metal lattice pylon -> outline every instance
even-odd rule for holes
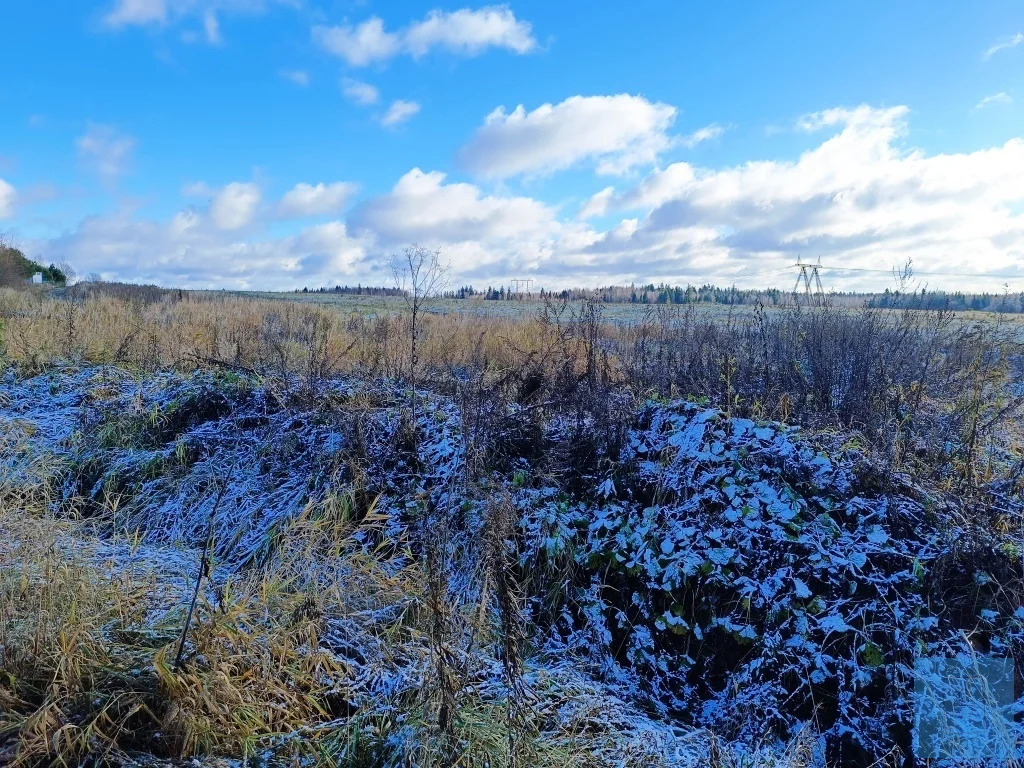
[[[515,288],[515,293],[519,295],[521,286],[525,284],[526,290],[526,296],[531,296],[530,288],[531,288],[533,282],[533,278],[520,278],[518,279],[512,279],[511,282]]]
[[[804,286],[804,292],[808,306],[814,303],[821,305],[824,300],[824,292],[819,273],[820,264],[798,262],[794,265],[799,271],[793,291],[794,302],[797,300],[799,288],[802,280]],[[812,290],[812,280],[814,285]]]

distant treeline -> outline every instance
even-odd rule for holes
[[[531,297],[577,300],[593,300],[609,303],[680,305],[695,304],[783,306],[807,300],[805,294],[777,289],[751,289],[725,288],[708,284],[699,286],[648,285],[612,286],[591,289],[576,288],[557,291],[540,290],[529,293],[505,287],[494,288],[489,286],[482,292],[469,285],[444,294],[447,298],[461,299],[476,298],[486,300],[520,300]],[[880,308],[942,309],[1016,313],[1024,313],[1024,293],[978,294],[932,290],[903,292],[888,289],[880,293],[856,292],[829,292],[826,299],[832,306],[864,306]]]
[[[579,300],[592,300],[607,303],[624,303],[648,305],[720,304],[725,305],[756,305],[773,306],[793,304],[793,294],[779,289],[742,290],[734,287],[724,288],[708,284],[700,286],[676,286],[652,283],[644,285],[610,286],[591,289],[578,288],[548,291],[542,288],[536,291],[515,290],[504,286],[496,288],[489,286],[484,290],[478,290],[471,286],[465,286],[445,294],[447,298],[462,299],[474,298],[486,300],[521,300],[528,298]],[[838,298],[860,306],[871,294],[830,294],[830,300]]]
[[[591,289],[579,288],[550,291],[542,288],[534,291],[518,290],[505,286],[489,286],[481,291],[470,284],[444,293],[444,298],[495,301],[512,301],[530,298],[569,300],[592,300],[607,303],[623,303],[647,305],[683,305],[692,304],[785,306],[807,301],[805,294],[777,289],[751,289],[725,288],[709,284],[680,286],[650,283],[645,285],[610,286]],[[889,308],[940,309],[1017,313],[1024,313],[1024,293],[970,293],[927,290],[903,292],[888,289],[880,293],[858,292],[832,292],[827,294],[827,302],[834,306]],[[304,288],[296,293],[337,294],[376,296],[402,296],[402,290],[394,287],[340,285],[313,289]]]
[[[404,293],[400,288],[390,287],[336,285],[332,287],[309,288],[305,287],[300,290],[296,289],[295,293],[334,294],[358,295],[377,296],[400,296]]]
[[[489,286],[481,292],[472,286],[465,286],[444,295],[449,298],[461,299],[478,298],[485,300],[520,300],[530,297],[576,300],[595,300],[607,303],[664,304],[712,303],[717,304],[753,304],[759,300],[766,305],[783,304],[790,300],[789,295],[777,289],[757,290],[741,290],[734,288],[721,288],[711,285],[681,287],[677,286],[647,284],[640,286],[611,286],[592,289],[579,288],[548,291],[542,288],[536,291],[517,290],[503,286],[496,288]]]
[[[887,290],[880,294],[870,294],[867,299],[868,306],[886,308],[945,309],[961,311],[969,310],[978,311],[1015,313],[1024,313],[1024,292],[1014,293],[1007,292],[996,294],[983,293],[977,294],[959,292],[929,291],[904,293]]]

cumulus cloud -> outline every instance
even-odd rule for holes
[[[76,145],[79,157],[84,165],[95,172],[107,183],[112,183],[128,169],[136,144],[135,139],[120,132],[113,126],[98,124],[89,124],[84,134],[76,139]]]
[[[306,183],[299,183],[283,196],[277,207],[278,216],[282,218],[295,218],[336,214],[344,207],[356,189],[356,185],[345,182],[336,182],[330,184],[320,183],[313,185]]]
[[[987,60],[1000,51],[1013,48],[1024,42],[1024,33],[1019,32],[1014,35],[1005,39],[995,43],[983,53],[983,58]]]
[[[582,218],[605,215],[609,210],[633,210],[654,208],[671,199],[695,180],[696,174],[694,167],[684,162],[670,164],[666,169],[655,169],[640,182],[622,193],[616,194],[615,188],[610,186],[601,190],[584,203],[578,215]]]
[[[420,106],[417,102],[398,99],[392,102],[388,109],[381,118],[381,124],[387,127],[396,126],[408,120],[420,111]]]
[[[452,278],[470,281],[501,281],[536,269],[569,243],[572,227],[559,222],[556,210],[530,197],[489,195],[473,184],[447,181],[445,174],[437,171],[427,172],[414,168],[399,179],[390,193],[370,199],[357,206],[349,216],[350,229],[354,235],[372,243],[372,251],[386,263],[388,255],[411,243],[441,250],[445,261],[450,263]]]
[[[604,215],[607,211],[611,202],[615,195],[615,188],[609,185],[593,195],[581,205],[577,213],[577,218],[583,220]]]
[[[1000,270],[1024,271],[1024,215],[1018,211],[1024,192],[1018,180],[1024,176],[1024,140],[1014,138],[1001,146],[969,153],[928,155],[902,146],[907,110],[903,107],[876,109],[864,106],[853,109],[836,109],[805,116],[799,124],[808,130],[830,129],[830,136],[794,161],[753,161],[741,166],[707,171],[680,162],[654,171],[640,183],[619,194],[604,189],[584,206],[591,215],[616,210],[642,210],[644,215],[632,232],[604,233],[589,249],[613,257],[677,258],[688,264],[696,254],[719,259],[716,271],[725,275],[789,264],[798,255],[820,257],[831,265],[889,269],[911,257],[920,268],[968,272]]]
[[[313,30],[313,38],[321,47],[355,67],[386,61],[401,54],[419,58],[437,49],[468,57],[476,56],[490,48],[500,48],[520,54],[528,53],[537,47],[530,24],[516,18],[507,6],[489,6],[477,10],[463,9],[452,12],[433,10],[422,20],[395,31],[388,31],[380,17],[372,17],[356,25],[316,26]]]
[[[350,78],[343,78],[341,85],[343,94],[351,101],[359,105],[365,106],[375,104],[379,101],[380,95],[379,90],[374,86],[370,84]]]
[[[389,256],[410,242],[440,248],[452,265],[452,280],[500,286],[512,277],[534,277],[544,287],[639,282],[716,282],[755,286],[792,284],[790,265],[798,258],[822,259],[824,265],[882,270],[882,275],[825,273],[837,288],[883,288],[891,284],[890,270],[911,258],[920,272],[953,272],[967,277],[938,279],[933,287],[998,290],[1001,282],[981,278],[981,273],[1021,274],[1010,288],[1024,290],[1024,138],[970,152],[929,153],[907,144],[908,109],[860,107],[820,111],[798,120],[806,150],[795,156],[756,158],[735,166],[705,167],[686,161],[656,167],[640,179],[602,189],[569,216],[537,199],[488,188],[416,168],[404,174],[387,193],[358,202],[342,221],[339,212],[351,197],[334,184],[300,184],[265,210],[278,220],[286,209],[293,215],[340,216],[284,237],[263,237],[259,188],[241,183],[214,190],[201,186],[192,191],[214,198],[208,210],[198,205],[163,222],[139,221],[126,212],[88,219],[65,237],[32,246],[44,258],[67,258],[84,272],[171,285],[280,288],[345,281],[387,284]]]
[[[676,109],[669,105],[650,101],[640,96],[621,94],[610,96],[573,96],[558,104],[544,104],[529,112],[521,104],[509,114],[503,107],[495,109],[460,152],[461,162],[474,173],[490,178],[501,178],[524,174],[545,173],[570,167],[586,161],[595,163],[599,174],[621,174],[639,165],[650,165],[672,142],[667,133],[676,116]]]
[[[423,21],[411,25],[405,30],[404,39],[407,50],[415,57],[426,55],[432,48],[440,48],[465,56],[475,56],[490,47],[498,47],[520,54],[528,53],[536,47],[529,23],[516,19],[509,7],[495,6],[475,10],[463,9],[448,13],[437,10],[431,11]]]
[[[974,111],[978,111],[992,105],[1005,104],[1012,104],[1012,97],[1005,92],[999,92],[982,98],[974,107]]]
[[[221,189],[214,197],[210,204],[209,213],[211,221],[218,229],[230,231],[243,228],[251,223],[259,207],[261,200],[261,191],[255,183],[247,182],[232,182]]]
[[[83,273],[100,273],[104,279],[133,281],[188,288],[289,289],[305,286],[333,285],[340,281],[384,282],[391,273],[366,262],[365,244],[350,236],[344,222],[334,221],[306,228],[286,237],[271,238],[251,235],[243,238],[207,225],[202,216],[193,211],[183,211],[167,222],[136,219],[130,209],[86,218],[71,232],[52,240],[31,242],[31,249],[45,261],[65,259]]]
[[[13,215],[14,205],[16,194],[15,188],[3,179],[0,179],[0,219],[9,218]]]
[[[401,51],[402,44],[399,35],[386,31],[382,20],[378,17],[373,17],[355,27],[345,25],[332,27],[320,26],[314,27],[313,34],[314,41],[327,51],[345,60],[352,66],[365,66],[374,62],[390,59]]]
[[[554,210],[532,198],[487,196],[477,186],[466,183],[445,183],[446,175],[437,171],[427,172],[414,168],[399,179],[389,194],[370,199],[356,208],[350,220],[354,232],[370,235],[389,244],[416,242],[435,244],[443,242],[488,241],[528,236],[545,236],[557,227]]]
[[[239,182],[215,191],[198,184],[195,192],[212,191],[215,197],[207,212],[201,207],[186,208],[164,221],[138,219],[130,209],[87,218],[61,238],[31,242],[33,252],[51,260],[59,256],[83,272],[98,272],[106,279],[152,282],[162,285],[207,288],[287,289],[345,282],[382,285],[391,284],[390,256],[412,242],[439,248],[460,278],[483,280],[497,275],[499,280],[545,263],[556,251],[556,244],[571,242],[572,228],[558,222],[555,210],[529,197],[488,195],[473,184],[448,181],[443,173],[414,169],[402,176],[388,193],[365,200],[343,220],[338,218],[304,227],[284,237],[268,237],[258,214],[257,190]],[[350,184],[298,184],[274,206],[275,216],[336,213],[346,203]]]

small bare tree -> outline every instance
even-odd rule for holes
[[[77,272],[69,262],[65,261],[61,261],[57,266],[60,271],[65,275],[66,284],[71,285],[74,283],[77,277]]]
[[[417,417],[417,372],[419,360],[418,351],[421,315],[430,300],[437,296],[444,288],[448,265],[441,262],[440,250],[430,250],[415,244],[404,249],[403,254],[392,258],[392,270],[396,287],[401,291],[409,313],[410,324],[409,335],[409,378],[411,391],[410,402],[412,423],[414,434]]]
[[[448,647],[452,619],[449,603],[448,521],[446,515],[436,513],[429,489],[424,488],[419,497],[418,538],[422,548],[426,580],[426,606],[430,619],[428,635],[436,680],[423,688],[428,697],[437,697],[437,727],[443,753],[440,766],[450,766],[456,763],[453,727],[458,691],[461,687],[456,665]],[[404,250],[402,255],[393,257],[392,264],[395,285],[402,293],[409,315],[408,365],[411,415],[410,432],[413,451],[418,454],[417,393],[421,315],[427,305],[443,289],[448,266],[441,262],[440,251],[427,249],[414,244]]]

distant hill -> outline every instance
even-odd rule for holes
[[[52,284],[65,285],[67,281],[67,276],[64,271],[54,265],[44,266],[28,258],[18,249],[10,246],[0,245],[0,286],[12,287],[21,286],[35,274],[42,273],[44,281]]]

